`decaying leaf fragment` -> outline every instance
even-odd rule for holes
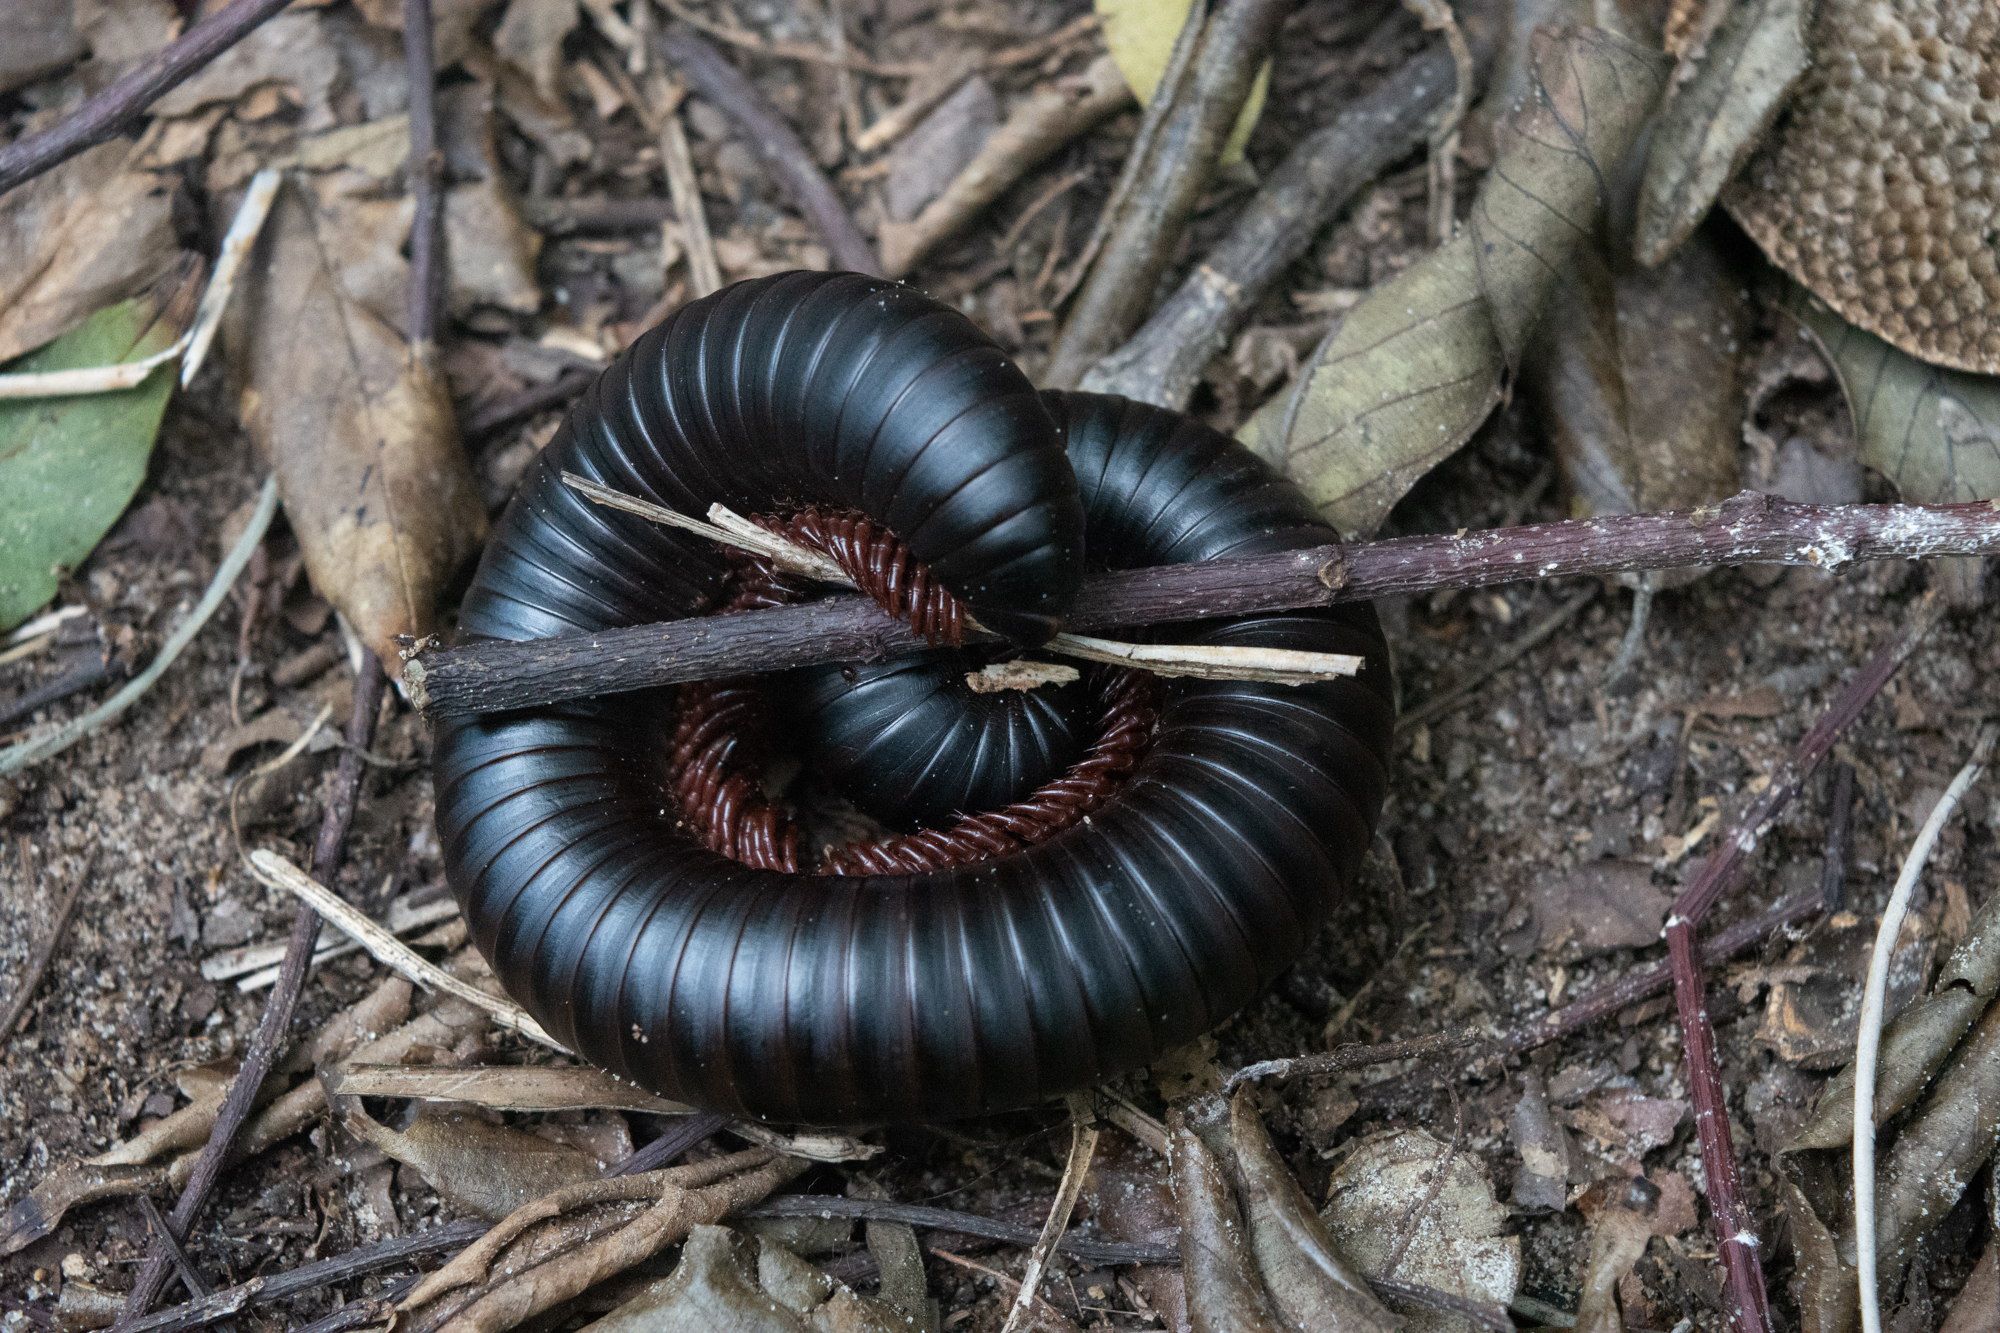
[[[1812,38],[1812,68],[1800,83],[1785,124],[1723,193],[1724,204],[1777,265],[1826,301],[1842,317],[1923,360],[1961,370],[2000,373],[2000,253],[1993,230],[1995,204],[2000,202],[2000,140],[1991,131],[2000,114],[2000,85],[1994,82],[2000,37],[1989,0],[1823,0]]]
[[[1504,1234],[1509,1218],[1475,1160],[1420,1130],[1389,1131],[1364,1140],[1333,1176],[1328,1204],[1321,1214],[1339,1250],[1366,1276],[1418,1283],[1502,1309],[1513,1301],[1522,1270],[1520,1237]],[[1470,1326],[1464,1317],[1409,1305],[1403,1307],[1413,1333],[1466,1333]],[[1386,1271],[1392,1256],[1400,1255],[1393,1272]],[[1446,1173],[1440,1184],[1433,1175],[1441,1169]]]
[[[492,1219],[502,1218],[527,1203],[567,1186],[598,1178],[599,1166],[585,1153],[520,1130],[463,1115],[420,1115],[407,1131],[396,1133],[364,1114],[357,1098],[341,1106],[341,1121],[349,1131],[396,1160],[415,1167],[440,1195],[456,1206]]]
[[[589,1333],[711,1333],[722,1328],[734,1333],[904,1333],[912,1326],[904,1316],[877,1301],[863,1298],[781,1247],[721,1226],[702,1225],[692,1229],[673,1274],[654,1282],[618,1310],[588,1326]]]
[[[1846,322],[1801,289],[1793,287],[1785,305],[1815,337],[1837,373],[1851,412],[1861,462],[1877,470],[1898,487],[1904,502],[1947,503],[2000,498],[2000,379],[1939,368],[1901,351],[1873,334]],[[1980,582],[1983,561],[1977,557],[1957,557],[1937,562],[1948,597],[1959,609],[1975,609],[1983,600]]]
[[[1600,29],[1537,30],[1533,43],[1534,88],[1496,132],[1497,156],[1462,235],[1369,295],[1320,348],[1290,394],[1268,404],[1239,432],[1246,443],[1293,475],[1344,536],[1370,534],[1417,478],[1461,446],[1500,400],[1549,297],[1554,276],[1569,269],[1579,239],[1591,233],[1603,204],[1603,185],[1636,137],[1665,82],[1662,57]]]
[[[1661,1189],[1643,1176],[1601,1181],[1579,1202],[1592,1226],[1588,1257],[1575,1328],[1578,1333],[1623,1333],[1624,1323],[1617,1301],[1617,1287],[1644,1253],[1659,1212]]]
[[[485,509],[458,440],[449,395],[442,379],[415,362],[395,327],[348,295],[332,256],[339,247],[310,196],[289,185],[280,195],[230,316],[227,341],[243,422],[271,460],[313,584],[385,661],[395,662],[395,636],[427,633],[433,627],[438,590],[479,549],[485,538]]]
[[[1179,1213],[1183,1279],[1186,1285],[1189,1318],[1196,1333],[1282,1333],[1279,1317],[1257,1276],[1241,1213],[1221,1162],[1208,1148],[1185,1113],[1176,1108],[1168,1117],[1170,1163],[1174,1193]]]
[[[1634,253],[1646,265],[1657,265],[1682,244],[1706,215],[1724,185],[1756,149],[1808,64],[1807,33],[1814,8],[1808,0],[1738,0],[1727,6],[1715,1],[1725,12],[1718,27],[1697,50],[1688,51],[1654,127],[1640,191]]]
[[[1912,1105],[1978,1018],[2000,992],[2000,894],[1992,894],[1972,923],[1967,935],[1946,960],[1928,998],[1904,1011],[1885,1027],[1880,1047],[1874,1121],[1880,1126]],[[1807,1123],[1787,1147],[1789,1151],[1842,1148],[1852,1141],[1854,1073],[1851,1063],[1825,1085]]]
[[[1339,1333],[1383,1333],[1402,1328],[1404,1320],[1388,1311],[1336,1251],[1331,1235],[1280,1158],[1246,1088],[1240,1089],[1229,1104],[1229,1126],[1234,1148],[1235,1176],[1243,1202],[1252,1253],[1272,1300],[1288,1326],[1303,1333],[1337,1329]]]
[[[130,167],[131,144],[114,142],[97,146],[0,197],[0,251],[8,260],[0,269],[0,361],[12,360],[73,328],[93,312],[139,294],[167,271],[176,253],[169,179]]]
[[[686,1114],[691,1108],[661,1097],[594,1066],[499,1066],[435,1067],[406,1065],[358,1064],[331,1071],[322,1077],[329,1094],[468,1102],[500,1110],[540,1112],[577,1109],[609,1108],[661,1115]]]
[[[177,362],[159,366],[137,388],[64,397],[0,400],[0,586],[0,630],[9,629],[31,615],[54,595],[60,571],[79,565],[118,518],[142,481],[178,369]],[[11,373],[45,372],[141,361],[172,346],[193,319],[202,276],[198,262],[167,278],[152,293],[100,310],[79,327],[5,368]]]
[[[102,1199],[145,1193],[165,1194],[169,1189],[165,1166],[103,1166],[73,1161],[50,1172],[31,1193],[0,1215],[0,1255],[8,1255],[52,1232],[68,1209]]]

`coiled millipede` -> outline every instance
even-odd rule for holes
[[[962,1117],[1031,1105],[1147,1063],[1225,1020],[1294,961],[1357,872],[1386,790],[1393,716],[1386,648],[1366,604],[1175,626],[1177,641],[1361,654],[1359,677],[1303,686],[1160,680],[1119,668],[1059,689],[973,694],[952,628],[965,613],[1024,647],[1051,635],[1086,567],[1134,567],[1319,546],[1335,539],[1300,493],[1227,437],[1173,413],[1109,397],[1039,392],[968,319],[906,287],[849,274],[792,273],[742,283],[685,307],[634,343],[573,408],[500,521],[462,608],[462,633],[521,641],[765,604],[794,595],[780,576],[706,542],[588,502],[560,480],[564,470],[691,515],[719,502],[832,552],[863,589],[901,609],[941,646],[890,663],[805,668],[770,686],[738,679],[441,723],[435,751],[437,815],[449,876],[477,944],[511,992],[555,1038],[619,1075],[704,1108],[777,1121],[827,1125]],[[811,770],[904,836],[812,854],[762,780],[763,745],[781,733]]]

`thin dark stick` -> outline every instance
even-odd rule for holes
[[[625,1158],[609,1167],[604,1173],[608,1177],[633,1175],[665,1167],[694,1146],[710,1137],[729,1123],[729,1116],[709,1113],[699,1113],[685,1119],[675,1127]]]
[[[1455,1032],[1434,1034],[1401,1041],[1371,1046],[1349,1044],[1327,1053],[1257,1062],[1239,1069],[1226,1080],[1223,1090],[1225,1095],[1231,1094],[1243,1083],[1268,1078],[1285,1079],[1293,1077],[1323,1075],[1377,1064],[1410,1059],[1421,1059],[1460,1050],[1481,1040],[1477,1029],[1468,1028]]]
[[[1466,1064],[1475,1066],[1532,1050],[1590,1027],[1673,987],[1671,962],[1663,960],[1634,970],[1583,995],[1562,1008],[1545,1013],[1480,1047]],[[1705,955],[1718,959],[1730,957],[1760,942],[1773,931],[1815,915],[1822,909],[1817,893],[1805,893],[1786,900],[1758,916],[1733,925],[1702,942]],[[1397,1104],[1432,1090],[1435,1081],[1429,1073],[1423,1073],[1364,1086],[1356,1092],[1371,1108]],[[1254,1066],[1239,1072],[1234,1080],[1241,1080]]]
[[[1125,625],[1159,624],[1545,578],[1720,564],[1773,563],[1836,567],[1858,560],[2000,553],[2000,504],[1984,501],[1948,506],[1805,506],[1747,491],[1715,507],[1486,530],[1461,536],[1435,535],[1113,573],[1086,580],[1065,623],[1081,633]],[[615,629],[527,643],[492,642],[416,653],[404,671],[414,698],[433,717],[501,710],[741,673],[748,662],[768,672],[828,661],[876,660],[925,648],[923,642],[862,598],[849,597],[748,613]]]
[[[829,1218],[840,1217],[892,1222],[986,1238],[1025,1248],[1037,1244],[1040,1228],[1012,1224],[972,1214],[890,1201],[822,1195],[791,1194],[773,1196],[737,1215],[746,1218]],[[1095,1241],[1066,1232],[1055,1247],[1060,1251],[1094,1263],[1178,1263],[1178,1249],[1172,1245]]]
[[[1736,1333],[1765,1333],[1770,1322],[1753,1216],[1743,1202],[1713,1030],[1707,1011],[1701,949],[1693,933],[1701,918],[1735,880],[1743,863],[1837,739],[1892,677],[1942,615],[1945,603],[1934,591],[1925,596],[1898,634],[1875,654],[1821,716],[1761,793],[1724,834],[1673,906],[1665,926],[1678,1015],[1688,1062],[1690,1085],[1714,1234],[1723,1266],[1729,1319]]]
[[[404,0],[404,41],[410,91],[409,110],[410,149],[407,174],[415,205],[412,225],[408,333],[411,349],[420,362],[428,364],[434,354],[445,267],[442,189],[443,158],[436,145],[433,31],[430,0]]]
[[[1309,245],[1322,226],[1381,171],[1427,141],[1433,116],[1452,102],[1457,82],[1453,57],[1440,43],[1412,59],[1373,92],[1343,109],[1331,123],[1299,141],[1229,228],[1228,234],[1130,339],[1091,368],[1080,384],[1086,390],[1118,394],[1177,409],[1185,407],[1209,362],[1258,303],[1267,288]],[[1479,54],[1490,58],[1490,42]]]
[[[168,1232],[176,1239],[185,1238],[229,1159],[234,1143],[254,1104],[256,1094],[287,1044],[291,1018],[307,976],[320,929],[320,917],[308,906],[298,908],[278,977],[259,1025],[216,1118],[214,1128],[168,1221]],[[377,654],[364,647],[361,673],[356,681],[346,736],[350,749],[341,756],[314,854],[314,879],[333,885],[358,794],[363,766],[355,750],[365,751],[373,738],[377,713],[386,682]],[[148,1311],[163,1289],[173,1261],[162,1236],[153,1246],[114,1328],[125,1333]]]
[[[152,1198],[143,1194],[138,1197],[156,1242],[165,1246],[176,1270],[192,1298],[198,1300],[209,1296],[212,1291],[190,1258],[180,1240],[175,1236]]]
[[[484,409],[466,421],[461,428],[461,436],[467,446],[474,445],[546,409],[564,405],[581,395],[598,377],[594,372],[572,370],[545,384],[533,387]]]
[[[1103,242],[1042,377],[1047,387],[1070,388],[1103,355],[1122,343],[1144,319],[1159,278],[1214,175],[1221,150],[1239,116],[1255,78],[1291,6],[1288,0],[1221,0],[1202,27],[1191,59],[1178,81],[1162,79],[1153,96],[1170,101],[1156,137],[1138,149],[1139,159],[1125,174],[1131,188],[1103,233]],[[1186,21],[1199,22],[1199,8]]]
[[[118,136],[158,98],[199,70],[285,7],[291,0],[237,0],[144,60],[59,123],[0,150],[0,194],[7,191],[95,145]]]
[[[367,1275],[423,1255],[462,1248],[485,1234],[491,1224],[477,1219],[470,1219],[357,1248],[349,1253],[266,1276],[148,1316],[131,1324],[132,1333],[183,1333],[218,1323],[255,1306],[323,1290],[334,1284]]]
[[[87,652],[80,661],[55,677],[28,691],[11,703],[0,708],[0,724],[10,723],[81,691],[93,688],[116,675],[127,674],[126,665],[108,648]]]
[[[625,199],[598,196],[573,199],[551,198],[529,198],[521,201],[522,211],[529,225],[546,236],[564,236],[580,233],[614,233],[652,230],[678,216],[670,200],[657,198]]]
[[[678,20],[661,31],[660,44],[665,58],[679,69],[691,88],[737,124],[823,241],[836,267],[876,276],[883,273],[877,257],[811,155],[790,128],[740,72],[691,26]]]
[[[4,1016],[0,1016],[0,1042],[10,1037],[27,1012],[80,899],[96,860],[93,854],[90,864],[70,887],[56,912],[54,919],[23,973]],[[21,857],[24,880],[32,880],[24,836]]]
[[[1846,859],[1849,843],[1855,772],[1853,766],[1843,761],[1835,761],[1823,859],[1821,890],[1822,907],[1829,914],[1839,911],[1843,905]]]
[[[1368,1284],[1378,1297],[1408,1301],[1436,1310],[1461,1316],[1488,1333],[1514,1333],[1514,1326],[1505,1311],[1493,1306],[1425,1285],[1384,1278],[1366,1278]]]

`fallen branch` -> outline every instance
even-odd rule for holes
[[[905,277],[929,251],[991,205],[1019,179],[1066,144],[1131,103],[1133,94],[1112,58],[1101,55],[1076,81],[1081,91],[1058,86],[1039,90],[1014,110],[940,194],[907,223],[884,222],[881,232],[883,270],[889,277]]]
[[[583,394],[597,378],[597,372],[571,369],[548,383],[532,387],[481,410],[463,424],[460,435],[468,446],[476,445],[544,410],[562,407]]]
[[[839,198],[797,136],[740,72],[694,29],[681,21],[666,26],[659,39],[663,56],[681,72],[692,89],[721,110],[741,130],[825,244],[835,267],[876,276],[883,271],[870,245],[846,211]]]
[[[1071,315],[1052,352],[1043,380],[1048,387],[1071,388],[1099,358],[1120,344],[1145,318],[1157,281],[1217,169],[1222,148],[1237,121],[1257,75],[1291,6],[1283,0],[1223,0],[1201,28],[1198,45],[1179,79],[1163,78],[1152,96],[1169,104],[1156,137],[1135,144],[1121,209],[1104,225],[1102,244]],[[1201,23],[1199,7],[1190,10],[1189,25]]]
[[[415,207],[409,241],[408,338],[413,360],[427,371],[433,367],[436,353],[436,331],[446,275],[443,188],[444,159],[436,143],[435,86],[431,0],[403,0],[403,34],[409,86],[409,149],[407,175]]]
[[[1305,251],[1322,226],[1381,171],[1426,142],[1433,115],[1453,102],[1456,86],[1454,57],[1441,45],[1415,57],[1380,86],[1295,146],[1232,224],[1226,237],[1123,345],[1096,362],[1079,384],[1086,391],[1112,393],[1179,410],[1186,406],[1205,367],[1254,308],[1271,282]]]
[[[291,0],[239,0],[217,12],[141,62],[58,123],[0,150],[0,194],[5,192],[93,146],[118,136],[157,99],[198,71],[289,4]]]
[[[1735,1333],[1763,1333],[1770,1327],[1764,1280],[1752,1216],[1743,1201],[1712,1027],[1708,1017],[1700,948],[1693,933],[1700,920],[1735,880],[1741,866],[1835,742],[1901,666],[1942,615],[1945,606],[1936,591],[1920,600],[1905,626],[1869,660],[1811,728],[1795,750],[1771,776],[1770,783],[1735,820],[1671,908],[1665,930],[1711,1214],[1711,1226],[1724,1269],[1726,1304]]]
[[[2000,501],[1944,506],[1805,506],[1746,491],[1716,506],[1377,542],[1105,574],[1086,580],[1065,622],[1072,631],[1178,622],[1546,578],[1726,564],[1794,564],[1833,569],[1861,560],[2000,553]],[[749,662],[768,672],[829,661],[873,661],[926,649],[925,642],[862,598],[844,598],[776,609],[615,629],[530,642],[485,642],[454,649],[423,648],[408,657],[404,673],[413,698],[431,716],[469,715],[741,673]],[[967,635],[968,641],[995,642],[994,635]]]

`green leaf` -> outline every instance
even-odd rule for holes
[[[1681,67],[1694,72],[1670,94],[1655,127],[1641,191],[1635,254],[1647,265],[1656,265],[1683,242],[1708,211],[1720,191],[1761,140],[1810,63],[1806,39],[1813,12],[1809,0],[1738,0],[1699,54],[1684,59]]]
[[[1185,22],[1192,0],[1096,0],[1095,9],[1102,19],[1106,47],[1140,104],[1148,104],[1164,73],[1173,48]],[[1267,60],[1256,76],[1239,117],[1223,147],[1217,165],[1227,167],[1242,161],[1246,144],[1266,101],[1272,64]]]
[[[1785,306],[1819,342],[1840,379],[1853,419],[1860,461],[1883,474],[1909,503],[1949,503],[2000,498],[2000,378],[1938,367],[1904,353],[1877,336],[1847,323],[1801,286],[1790,284]],[[1980,557],[1938,561],[1952,603],[1963,610],[1979,605]]]
[[[140,386],[128,390],[42,399],[0,400],[0,631],[19,623],[51,599],[61,574],[81,562],[115,522],[141,483],[178,368],[171,361],[155,370]],[[3,368],[9,374],[84,368],[140,360],[171,345],[179,333],[151,297],[139,297],[98,311],[79,327]]]
[[[1656,102],[1665,74],[1660,56],[1601,29],[1543,29],[1533,39],[1534,88],[1496,133],[1498,152],[1464,234],[1372,293],[1321,346],[1291,393],[1269,403],[1239,432],[1244,441],[1297,480],[1337,529],[1350,536],[1370,534],[1419,477],[1462,445],[1499,401],[1558,275],[1571,269],[1577,246],[1596,230],[1605,186]]]

